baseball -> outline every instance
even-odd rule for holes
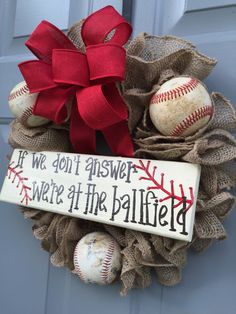
[[[198,130],[206,125],[210,119],[213,113],[213,105],[209,93],[203,84],[195,78],[185,76],[187,77],[178,77],[171,79],[163,84],[160,88],[154,95],[151,100],[149,110],[151,119],[154,125],[163,135],[172,136],[178,136],[185,137],[193,134]]]
[[[77,244],[74,253],[74,261],[75,273],[79,276],[81,280],[87,283],[96,283],[102,285],[110,284],[116,277],[121,268],[121,257],[120,248],[118,244],[113,237],[106,233],[102,232],[93,232],[83,237]]]
[[[10,93],[8,100],[9,102],[9,107],[12,113],[24,126],[29,127],[35,127],[43,125],[49,122],[49,120],[45,118],[38,116],[32,114],[33,108],[37,98],[38,94],[39,93],[30,93],[27,85],[25,81],[22,81],[14,87]]]

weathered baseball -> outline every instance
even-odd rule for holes
[[[195,78],[185,76],[187,77],[176,77],[164,83],[151,99],[149,110],[151,119],[154,125],[162,134],[170,136],[188,136],[193,134],[198,130],[206,125],[210,119],[213,113],[213,105],[209,93],[203,84]]]
[[[75,272],[80,278],[82,280],[87,283],[96,283],[101,285],[105,285],[111,283],[116,277],[121,267],[121,257],[120,248],[118,244],[113,237],[106,233],[102,232],[93,232],[83,237],[77,244],[74,254],[74,262]]]
[[[10,93],[8,100],[9,102],[9,106],[12,113],[21,123],[27,127],[35,127],[43,125],[49,122],[49,120],[45,118],[38,116],[37,116],[32,113],[38,94],[39,93],[30,93],[27,85],[25,81],[22,81],[14,87]]]

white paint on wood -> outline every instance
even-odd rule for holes
[[[1,193],[1,200],[57,213],[109,224],[187,241],[191,241],[201,166],[187,163],[115,157],[86,155],[52,152],[43,152],[39,153],[16,149],[11,159]]]

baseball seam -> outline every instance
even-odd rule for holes
[[[197,109],[187,117],[174,128],[170,135],[173,136],[179,136],[190,127],[195,123],[201,119],[209,115],[210,116],[212,116],[213,111],[213,107],[209,105],[208,105]]]
[[[28,123],[27,122],[29,117],[33,115],[33,107],[27,107],[29,108],[24,108],[26,109],[22,112],[22,116],[20,118],[21,123],[26,126],[28,126]]]
[[[105,284],[109,283],[108,280],[108,278],[112,262],[112,258],[114,251],[115,247],[115,243],[113,239],[112,239],[109,244],[109,246],[107,250],[106,255],[103,262],[101,272],[101,277],[103,281]]]
[[[82,281],[86,282],[85,278],[80,268],[78,258],[78,245],[77,245],[74,252],[74,264],[75,270],[77,274],[80,278]]]
[[[170,90],[163,92],[159,94],[154,95],[152,99],[151,100],[150,104],[155,104],[170,100],[172,100],[182,96],[190,92],[195,89],[199,82],[195,78],[191,78],[188,82],[180,86]]]
[[[25,94],[29,93],[29,89],[27,85],[26,84],[19,89],[11,93],[10,94],[8,98],[8,101],[10,101]]]

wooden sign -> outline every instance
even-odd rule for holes
[[[25,206],[99,222],[187,241],[191,241],[197,196],[200,174],[200,165],[179,162],[175,162],[116,157],[86,155],[54,152],[35,152],[19,149],[15,149],[12,156],[0,196],[1,200]]]

